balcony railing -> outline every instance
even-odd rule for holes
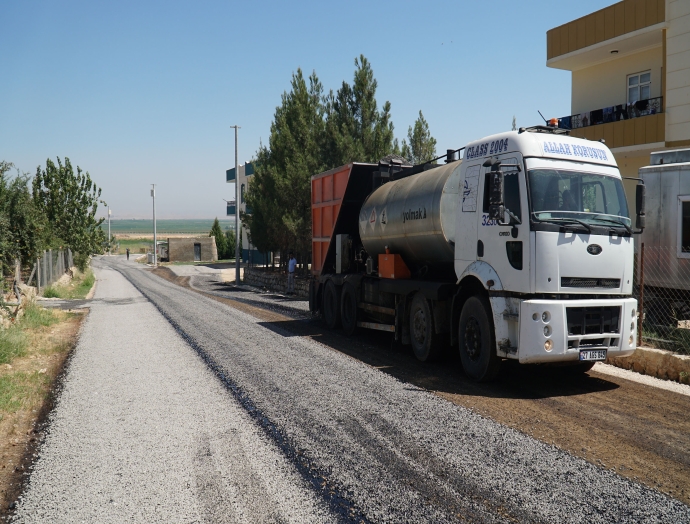
[[[646,116],[661,113],[663,108],[663,97],[656,97],[629,104],[622,104],[599,109],[592,111],[563,117],[558,119],[559,128],[566,129],[575,129]]]

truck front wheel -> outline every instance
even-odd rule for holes
[[[417,292],[412,301],[410,309],[410,336],[412,348],[417,359],[421,361],[433,360],[437,356],[439,349],[439,337],[435,332],[431,308],[426,298],[421,292]]]
[[[327,325],[331,329],[336,328],[340,322],[340,290],[332,280],[327,280],[323,294],[323,307],[324,319]]]
[[[460,355],[463,368],[468,377],[475,381],[480,382],[488,381],[494,378],[498,372],[500,365],[500,360],[496,354],[493,330],[489,315],[490,306],[485,298],[480,296],[472,296],[464,303],[460,317],[458,337]]]

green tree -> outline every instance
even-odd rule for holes
[[[355,71],[352,87],[345,80],[335,95],[332,90],[323,100],[326,120],[325,129],[326,144],[323,151],[325,164],[332,167],[355,161],[366,162],[377,162],[394,151],[393,126],[390,113],[391,105],[387,100],[379,112],[376,97],[377,84],[370,62],[361,54],[355,61]]]
[[[278,248],[285,252],[291,248],[305,256],[309,251],[311,243],[311,200],[310,185],[311,175],[324,170],[322,143],[324,126],[322,98],[324,89],[314,72],[306,82],[301,69],[292,75],[291,91],[283,93],[280,106],[276,109],[267,148],[260,148],[255,165],[255,173],[252,177],[246,196],[247,205],[252,209],[252,215],[242,214],[242,220],[250,230],[250,238],[253,245],[262,252]]]
[[[215,241],[217,249],[217,254],[219,259],[226,258],[227,254],[227,240],[221,228],[218,218],[216,217],[213,224],[208,237],[215,237]]]
[[[437,157],[436,148],[436,139],[431,136],[428,124],[420,109],[418,118],[413,125],[408,128],[408,136],[409,143],[403,139],[401,151],[401,155],[409,160],[416,165],[428,162]]]
[[[46,240],[46,222],[45,217],[35,205],[29,187],[29,175],[18,173],[12,178],[8,174],[14,165],[8,162],[0,161],[0,268],[4,274],[13,271],[15,260],[19,260],[23,266],[31,265],[43,248]]]
[[[101,190],[94,184],[88,172],[84,173],[78,165],[75,173],[69,159],[65,158],[64,166],[58,157],[56,166],[49,158],[43,171],[39,165],[33,181],[33,199],[36,206],[47,218],[49,233],[49,247],[70,247],[74,253],[75,262],[81,270],[85,269],[91,253],[102,252],[107,238],[100,226],[105,218],[95,219]]]
[[[235,236],[235,232],[233,229],[227,228],[225,232],[225,237],[227,248],[225,253],[224,258],[231,259],[235,257],[236,245]]]

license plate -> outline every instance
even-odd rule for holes
[[[579,356],[579,361],[602,361],[606,360],[607,356],[607,350],[584,350],[580,351]]]

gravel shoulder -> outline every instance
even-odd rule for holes
[[[100,283],[64,380],[63,386],[27,487],[16,511],[15,522],[327,522],[335,520],[325,503],[217,377],[164,318],[123,276],[95,259],[94,266]]]
[[[452,360],[414,370],[406,353],[396,349],[384,350],[384,339],[348,338],[318,330],[313,322],[249,304],[257,297],[228,301],[236,307],[228,307],[219,296],[207,297],[162,279],[145,270],[114,264],[163,314],[210,365],[231,384],[235,397],[250,400],[243,405],[257,419],[266,421],[263,432],[275,441],[287,444],[287,458],[323,474],[322,500],[334,494],[349,501],[363,519],[375,522],[431,521],[514,522],[610,522],[614,521],[671,522],[690,521],[690,508],[677,500],[553,445],[495,421],[501,418],[481,416],[482,406],[469,409],[457,397],[468,397],[473,404],[486,399],[486,405],[503,405],[510,411],[516,399],[532,409],[558,414],[561,396],[577,403],[609,390],[631,391],[613,382],[591,377],[571,385],[558,384],[550,377],[519,375],[506,384],[477,390],[460,376]],[[619,420],[606,428],[605,436],[614,448],[625,420],[620,418],[628,403],[613,411],[623,394],[600,405],[595,422],[605,423],[604,413]],[[559,421],[572,423],[573,407],[566,405],[571,416]],[[687,461],[687,448],[674,455]]]

